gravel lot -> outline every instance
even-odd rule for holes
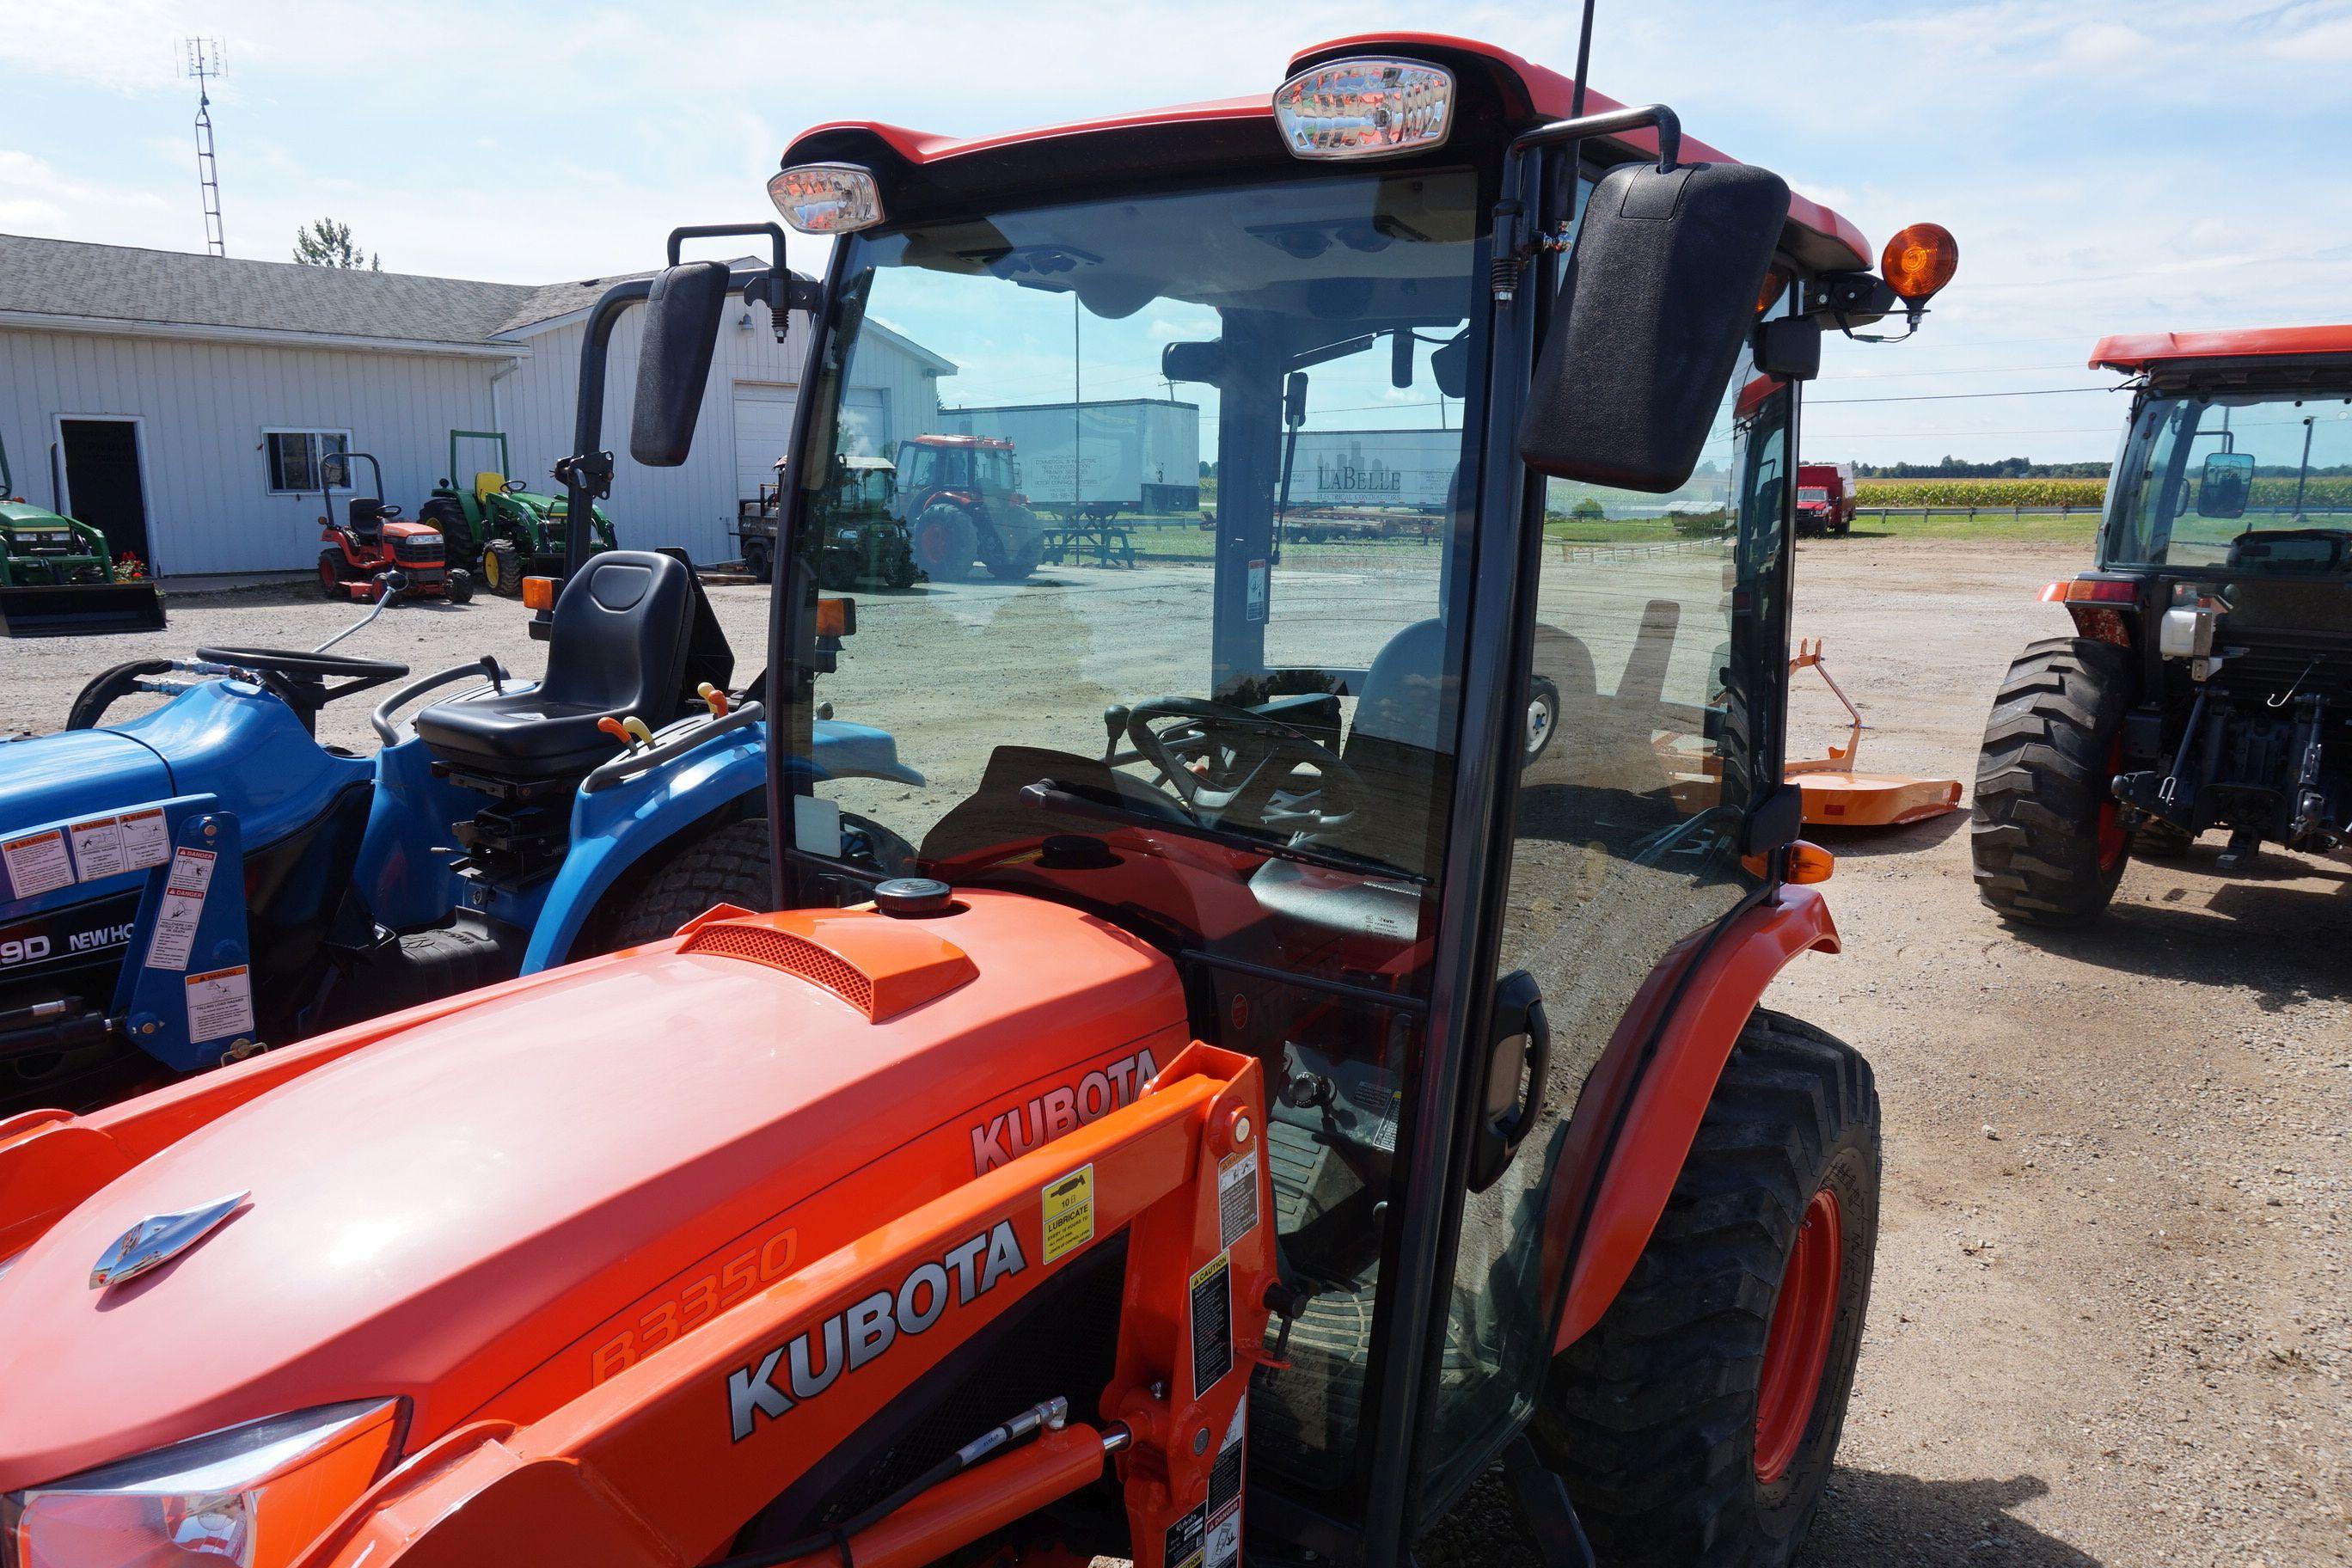
[[[1809,958],[1784,975],[1770,1000],[1864,1047],[1876,1064],[1888,1134],[1885,1214],[1872,1316],[1841,1459],[1804,1562],[1829,1564],[2302,1564],[2352,1561],[2352,1247],[2346,1224],[2352,1199],[2352,867],[2279,855],[2251,879],[2219,878],[2209,844],[2178,864],[2133,866],[2108,921],[2087,933],[2018,935],[1978,905],[1969,884],[1965,814],[1906,830],[1819,835],[1841,858],[1828,892],[1847,940],[1843,956]],[[1798,630],[1826,638],[1832,667],[1868,714],[1865,766],[1968,778],[1990,692],[2014,650],[2065,624],[2033,591],[2079,561],[2074,549],[1855,539],[1801,546]],[[165,637],[16,642],[0,702],[0,731],[54,728],[78,685],[108,664],[213,642],[308,647],[352,617],[305,589],[173,596]],[[469,606],[397,608],[343,648],[430,669],[491,652],[527,674],[541,664],[518,605],[485,598]],[[759,664],[761,591],[719,586],[712,594],[746,674]],[[1827,695],[1801,684],[1795,734],[1843,739]],[[965,624],[1013,613],[1007,591],[981,585],[948,608]],[[362,705],[329,709],[325,739],[370,745]],[[867,640],[894,612],[872,601]],[[1074,587],[1111,575],[1062,572]]]

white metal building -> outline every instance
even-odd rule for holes
[[[388,497],[414,515],[446,469],[451,429],[505,430],[514,476],[547,489],[555,459],[570,453],[586,314],[612,279],[527,287],[0,236],[0,426],[19,494],[104,526],[116,551],[135,550],[161,575],[307,567],[317,556],[315,461],[331,449],[373,452],[382,463]],[[679,469],[642,468],[627,458],[627,423],[642,310],[625,316],[613,341],[603,443],[619,458],[610,510],[624,547],[683,546],[698,563],[727,559],[737,499],[753,494],[784,448],[805,343],[805,321],[779,346],[762,307],[735,303],[722,329],[691,459]],[[940,379],[956,367],[918,344],[868,324],[852,370],[848,405],[877,452],[934,426]],[[495,447],[470,443],[459,455],[460,483],[496,463]]]

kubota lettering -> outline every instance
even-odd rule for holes
[[[878,1289],[762,1354],[757,1362],[731,1372],[727,1380],[732,1438],[739,1443],[754,1433],[759,1416],[780,1419],[799,1403],[824,1394],[845,1371],[854,1373],[888,1352],[901,1333],[919,1334],[936,1324],[950,1304],[951,1280],[953,1305],[967,1306],[1028,1266],[1012,1221],[1002,1220],[931,1260],[915,1266],[894,1289]],[[776,1380],[782,1369],[790,1392]]]
[[[1148,1048],[1085,1075],[1076,1084],[1056,1087],[971,1129],[975,1174],[982,1174],[1094,1121],[1129,1102],[1159,1071]]]

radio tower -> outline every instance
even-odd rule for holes
[[[225,242],[212,124],[209,113],[208,80],[223,73],[223,60],[219,44],[214,39],[194,38],[186,39],[184,74],[199,82],[199,109],[194,123],[208,253],[225,258]]]

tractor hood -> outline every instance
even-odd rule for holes
[[[679,938],[539,976],[330,1060],[194,1130],[71,1210],[0,1276],[5,1395],[0,1402],[0,1491],[14,1490],[239,1422],[343,1400],[400,1394],[411,1402],[408,1452],[477,1415],[531,1419],[609,1374],[615,1336],[669,1314],[644,1354],[670,1339],[700,1277],[744,1253],[772,1279],[846,1243],[887,1215],[1126,1101],[1186,1040],[1181,985],[1167,958],[1091,915],[1016,896],[972,892],[944,916],[897,919],[860,910],[705,916]],[[236,1211],[154,1271],[94,1290],[90,1272],[135,1225],[247,1194]]]

